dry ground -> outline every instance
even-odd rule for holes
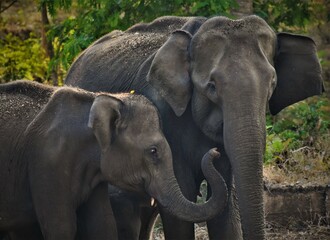
[[[285,226],[279,226],[273,223],[266,223],[266,239],[269,240],[326,240],[330,239],[330,224],[326,225],[322,224],[318,225],[312,225],[307,222],[305,223],[301,223],[288,226],[284,227]],[[208,238],[206,226],[202,226],[195,224],[195,240],[208,240]],[[153,240],[164,240],[163,232],[161,226],[158,225],[155,229],[154,233]]]

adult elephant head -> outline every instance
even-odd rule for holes
[[[271,114],[275,114],[287,106],[313,95],[320,94],[323,90],[320,65],[316,56],[316,48],[314,43],[310,38],[286,33],[276,34],[265,21],[255,16],[250,16],[239,20],[233,20],[223,17],[215,17],[207,20],[196,30],[191,21],[186,23],[180,30],[174,31],[170,37],[154,56],[147,78],[149,82],[173,109],[177,116],[181,116],[185,111],[190,101],[193,118],[205,135],[224,146],[232,167],[238,196],[238,202],[244,239],[264,239],[264,215],[262,193],[262,165],[265,146],[265,116],[268,103]]]

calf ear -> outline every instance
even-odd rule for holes
[[[117,125],[117,123],[121,116],[120,111],[122,105],[122,101],[114,97],[107,95],[98,95],[95,99],[90,110],[88,126],[92,129],[101,148],[102,152],[108,151],[107,150],[111,144],[111,140]]]
[[[147,80],[167,102],[171,107],[177,116],[181,116],[184,112],[190,100],[192,93],[192,84],[189,75],[189,62],[188,49],[191,38],[191,34],[182,30],[175,31],[157,52],[151,64],[151,66],[147,76]]]
[[[321,74],[321,67],[316,54],[316,47],[314,41],[310,38],[298,35],[294,35],[285,33],[278,34],[277,50],[275,60],[275,67],[277,75],[277,85],[269,102],[269,106],[271,114],[276,114],[286,107],[299,101],[314,95],[319,95],[324,91]]]

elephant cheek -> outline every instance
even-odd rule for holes
[[[223,116],[222,109],[218,106],[206,98],[205,96],[201,95],[194,94],[192,101],[192,112],[193,118],[195,122],[205,135],[215,142],[219,143],[223,143]]]
[[[107,161],[107,158],[102,156],[101,158],[100,165],[100,169],[102,174],[106,179],[106,180],[110,182],[112,181],[114,177],[114,173],[111,171],[111,167],[109,161]]]
[[[123,169],[122,163],[120,162],[124,162],[124,158],[118,158],[116,152],[109,149],[109,150],[101,154],[100,161],[100,171],[105,180],[113,184],[118,182],[118,179],[122,179],[121,173],[120,169]],[[118,159],[122,160],[118,162]]]

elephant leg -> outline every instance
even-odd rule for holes
[[[158,208],[150,206],[150,198],[146,196],[146,198],[136,194],[123,191],[113,186],[109,185],[109,196],[112,207],[116,221],[119,240],[139,240],[137,239],[145,240],[150,238],[152,231],[153,225],[158,213]]]
[[[109,196],[112,207],[116,221],[119,240],[137,240],[139,239],[144,240],[149,239],[151,234],[153,225],[158,212],[157,207],[150,207],[150,198],[141,196],[140,195],[124,191],[121,190],[109,184]]]
[[[110,202],[108,198],[108,188],[107,183],[101,183],[96,187],[90,195],[89,199],[78,209],[77,216],[77,238],[81,240],[104,239],[117,239],[117,231],[116,222],[112,210]]]
[[[140,211],[139,202],[132,196],[122,192],[114,193],[110,191],[110,200],[116,221],[117,226],[118,238],[120,240],[138,240],[139,238],[140,226],[141,228]]]
[[[7,233],[3,232],[0,232],[0,240],[5,240],[7,237]]]
[[[35,202],[37,217],[40,224],[41,231],[45,239],[51,240],[66,239],[74,239],[76,235],[76,212],[71,201],[65,202],[68,198],[63,198],[60,193],[56,193],[50,198],[48,193],[46,194],[38,194],[38,198]],[[52,185],[48,189],[55,189]],[[33,194],[37,195],[35,190]],[[49,204],[49,206],[45,205]],[[58,204],[63,203],[64,204]]]
[[[172,216],[160,209],[160,213],[163,225],[164,234],[166,240],[181,240],[179,239],[193,240],[194,238],[194,224],[189,222],[182,221]]]
[[[54,149],[54,154],[47,154],[47,152],[37,151],[31,155],[38,154],[38,158],[29,157],[29,173],[28,171],[32,199],[33,201],[38,222],[39,222],[41,231],[45,239],[49,240],[68,239],[74,239],[76,235],[77,222],[76,221],[76,208],[75,210],[70,186],[71,180],[71,175],[66,173],[64,166],[57,164],[59,159],[66,159],[65,155],[55,154],[56,152],[61,152],[61,149]],[[42,150],[49,150],[48,138]],[[52,139],[49,135],[49,139]]]
[[[141,210],[141,228],[140,235],[139,239],[142,240],[150,239],[152,234],[153,228],[158,215],[159,211],[157,207],[142,207]]]
[[[45,239],[43,237],[39,226],[38,223],[35,223],[35,224],[22,228],[16,230],[12,232],[9,232],[8,235],[3,238],[3,240],[41,240]],[[0,239],[2,239],[1,236]]]
[[[219,239],[226,240],[233,240],[231,239],[239,240],[243,239],[241,227],[240,222],[239,212],[237,202],[236,193],[234,188],[232,184],[229,191],[230,193],[227,206],[222,213],[213,219],[207,222],[208,231],[210,240],[214,239],[215,240]]]

